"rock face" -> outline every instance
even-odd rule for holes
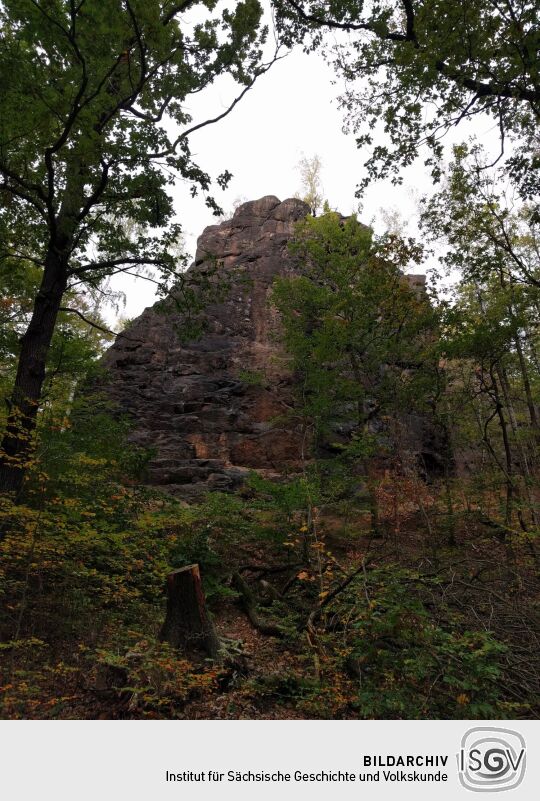
[[[298,469],[301,452],[301,435],[287,418],[292,392],[292,379],[278,341],[279,320],[268,299],[275,276],[294,273],[294,265],[288,247],[295,223],[309,212],[307,205],[295,198],[280,202],[277,197],[269,196],[240,206],[231,220],[205,229],[199,239],[195,261],[188,272],[188,279],[196,282],[215,274],[227,287],[223,300],[204,305],[202,334],[186,342],[186,319],[171,298],[148,309],[119,337],[104,358],[109,371],[106,392],[133,421],[132,442],[155,451],[149,466],[149,482],[189,500],[208,490],[229,490],[238,487],[253,468],[269,476]],[[405,426],[413,440],[409,447],[426,461],[436,459],[436,445],[430,441],[433,433],[426,421],[414,415],[406,415]],[[424,276],[410,276],[411,285],[423,292]]]
[[[157,305],[148,309],[119,337],[104,358],[109,371],[107,394],[134,419],[133,442],[156,452],[149,465],[149,481],[187,499],[210,489],[229,490],[240,484],[250,469],[275,473],[296,467],[300,452],[299,434],[279,420],[285,416],[292,384],[276,340],[278,320],[268,301],[274,278],[294,270],[287,246],[295,223],[308,213],[308,206],[293,198],[282,202],[272,195],[240,206],[231,220],[205,229],[199,239],[195,261],[188,273],[195,278],[214,268],[217,259],[218,268],[233,278],[222,302],[209,304],[204,313],[204,333],[187,343],[180,337],[185,318],[168,302],[165,311]]]

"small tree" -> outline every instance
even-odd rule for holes
[[[443,188],[424,204],[423,225],[427,235],[446,244],[441,261],[454,273],[458,273],[455,304],[447,317],[445,343],[448,355],[459,356],[460,386],[468,389],[466,403],[475,418],[479,447],[484,451],[496,472],[503,475],[506,491],[504,522],[509,531],[516,511],[522,528],[538,524],[537,500],[534,496],[539,459],[540,428],[538,370],[538,329],[540,302],[539,224],[535,210],[528,204],[509,205],[502,190],[486,169],[481,147],[456,146]],[[461,413],[454,422],[457,429],[464,420]]]
[[[274,289],[274,301],[283,318],[285,343],[298,381],[297,409],[306,432],[305,440],[311,445],[304,455],[322,455],[332,450],[350,465],[349,476],[352,480],[359,471],[367,481],[373,528],[377,530],[377,512],[371,465],[374,451],[382,447],[380,438],[374,436],[374,422],[423,405],[429,389],[426,380],[432,345],[433,312],[425,297],[418,297],[408,286],[401,270],[411,258],[419,258],[419,249],[392,236],[375,240],[371,230],[357,222],[355,216],[344,221],[337,213],[328,213],[317,219],[309,218],[299,226],[293,248],[301,267],[301,276],[278,279]],[[332,461],[327,459],[323,470],[328,469]]]
[[[321,181],[321,177],[322,161],[316,153],[313,157],[309,158],[304,155],[298,163],[297,168],[300,173],[302,191],[294,195],[304,201],[310,208],[311,215],[315,216],[321,208],[323,204],[323,199]]]

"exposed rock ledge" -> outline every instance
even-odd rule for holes
[[[279,322],[268,300],[274,278],[295,270],[287,247],[295,223],[308,213],[308,206],[296,199],[281,201],[272,195],[241,205],[231,220],[205,229],[199,239],[195,260],[188,273],[193,276],[204,273],[216,258],[234,279],[224,301],[206,307],[204,335],[185,344],[178,334],[184,319],[169,301],[166,314],[156,306],[147,309],[116,341],[103,359],[109,370],[108,395],[134,419],[133,442],[156,451],[149,467],[149,481],[188,500],[209,489],[229,490],[239,485],[250,469],[274,473],[297,468],[300,451],[299,432],[291,429],[284,419],[291,394],[291,379],[276,340]],[[413,282],[422,283],[423,276],[414,276]],[[263,384],[254,379],[264,374]]]
[[[240,280],[232,285],[224,302],[210,304],[205,312],[206,322],[203,336],[184,344],[178,332],[184,320],[172,306],[166,314],[155,307],[146,309],[125,334],[120,334],[103,361],[110,371],[107,393],[134,419],[133,442],[156,450],[149,469],[149,481],[188,499],[207,489],[232,489],[253,468],[276,472],[295,465],[299,452],[297,436],[278,422],[285,412],[291,384],[275,341],[278,320],[267,299],[275,276],[293,270],[287,246],[295,223],[308,213],[308,207],[296,198],[280,202],[277,197],[267,196],[240,206],[231,220],[205,229],[200,237],[191,274],[203,271],[216,259]],[[257,384],[256,377],[265,373],[264,387]]]

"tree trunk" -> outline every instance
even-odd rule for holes
[[[511,427],[517,449],[522,476],[524,480],[524,487],[533,525],[537,526],[538,522],[535,502],[531,495],[530,488],[534,484],[530,469],[526,452],[520,437],[518,422],[512,402],[510,389],[507,377],[506,372],[503,366],[498,366],[497,371],[507,409]],[[522,527],[526,532],[527,528],[520,517]]]
[[[505,455],[506,467],[505,471],[506,485],[506,499],[505,526],[507,531],[512,524],[514,493],[513,462],[512,452],[508,435],[508,429],[504,413],[504,407],[500,397],[497,382],[492,371],[491,375],[496,407],[496,411],[501,431]]]
[[[6,427],[0,448],[0,491],[13,491],[17,494],[20,492],[28,459],[32,449],[32,441],[45,375],[46,361],[67,281],[65,264],[61,256],[53,247],[49,246],[41,285],[36,297],[30,323],[26,332],[22,337],[16,377],[12,394],[9,403],[10,409]]]
[[[513,339],[518,357],[527,404],[532,427],[534,431],[534,440],[538,446],[540,430],[537,412],[532,393],[528,370],[520,339],[520,327],[517,318],[514,305],[514,281],[510,277],[510,285],[512,294],[508,309],[513,328]],[[501,286],[505,288],[506,284],[501,270],[500,275]]]
[[[160,639],[167,642],[175,648],[180,648],[187,653],[204,652],[213,659],[217,658],[220,648],[219,640],[212,622],[208,616],[198,564],[193,564],[174,571],[167,577],[167,603],[166,618],[160,633]]]
[[[540,428],[537,411],[532,392],[528,370],[519,336],[515,335],[514,341],[519,362],[530,420],[533,429],[535,433],[535,439],[538,444],[539,441]]]

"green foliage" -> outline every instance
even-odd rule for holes
[[[503,277],[505,283],[513,281],[515,293],[523,292],[525,296],[538,290],[540,271],[539,255],[540,219],[534,203],[517,204],[504,182],[498,182],[488,163],[488,157],[481,145],[474,144],[454,146],[453,156],[445,173],[443,187],[429,199],[424,199],[422,220],[424,232],[434,241],[444,240],[448,246],[441,259],[448,270],[457,270],[465,280],[487,281],[491,277]]]
[[[335,668],[351,677],[349,682],[338,685],[335,700],[341,703],[342,712],[347,706],[362,718],[434,719],[465,718],[485,719],[512,716],[515,709],[505,691],[504,676],[506,668],[505,655],[508,649],[489,632],[469,629],[464,618],[447,613],[446,620],[434,617],[428,610],[423,599],[428,596],[418,588],[429,589],[429,580],[402,568],[389,566],[370,570],[351,584],[326,611],[330,632],[321,636],[327,654],[326,675],[331,677]],[[315,710],[320,700],[328,695],[328,686],[318,698],[314,695],[307,704]]]
[[[211,493],[199,504],[192,507],[184,512],[184,518],[189,524],[184,526],[182,534],[171,553],[171,564],[176,567],[197,562],[200,566],[206,595],[211,604],[228,597],[234,597],[235,593],[227,586],[226,581],[243,556],[248,559],[250,549],[264,537],[265,533],[255,509],[234,496],[220,493]]]
[[[290,521],[297,512],[304,511],[309,499],[317,490],[307,474],[300,477],[293,478],[289,480],[275,481],[266,479],[254,472],[250,476],[248,487],[261,499],[266,499],[271,508],[275,509],[285,521]]]
[[[40,420],[36,457],[47,478],[47,493],[69,496],[76,495],[80,502],[87,502],[91,506],[102,496],[106,499],[115,483],[139,480],[144,477],[147,463],[152,454],[150,450],[129,446],[126,441],[130,430],[130,422],[124,417],[116,413],[109,400],[96,391],[78,394],[64,409],[64,398],[55,398],[50,407]],[[30,493],[35,492],[37,476],[31,473],[27,479],[25,492]]]
[[[416,576],[399,569],[386,569],[369,573],[364,585],[353,587],[342,602],[352,604],[356,612],[349,625],[346,637],[348,652],[345,659],[358,670],[361,680],[355,706],[364,717],[449,718],[455,717],[492,718],[504,713],[504,692],[500,683],[503,673],[501,657],[508,650],[488,632],[461,629],[465,621],[450,618],[445,625],[437,622],[428,612],[419,595],[410,592]]]
[[[512,209],[502,190],[486,170],[482,148],[461,146],[454,149],[454,159],[449,166],[446,185],[424,205],[423,228],[433,240],[443,240],[447,246],[441,259],[447,270],[458,273],[452,300],[447,303],[441,316],[441,353],[445,358],[445,387],[441,399],[453,431],[454,444],[469,451],[467,459],[479,466],[479,458],[471,453],[471,442],[484,454],[483,478],[477,474],[478,503],[489,503],[490,489],[492,505],[511,529],[515,510],[522,530],[538,529],[538,501],[534,489],[537,483],[540,385],[538,379],[538,322],[539,296],[538,224],[534,207],[525,204]],[[506,498],[499,511],[499,497],[503,491]]]
[[[61,0],[46,3],[8,0],[0,8],[0,72],[3,80],[0,95],[0,259],[39,273],[31,315],[19,348],[16,373],[9,399],[9,413],[0,455],[0,484],[3,491],[21,491],[43,391],[47,362],[60,311],[83,313],[61,305],[75,287],[98,293],[117,272],[140,274],[150,269],[159,288],[165,293],[172,283],[181,282],[185,259],[181,251],[181,227],[175,220],[171,187],[179,179],[189,184],[192,196],[204,191],[207,205],[219,214],[217,202],[208,194],[212,178],[194,162],[189,145],[190,133],[227,115],[269,65],[262,62],[262,50],[268,30],[261,27],[262,8],[258,0],[242,0],[218,11],[214,0],[175,5],[134,0],[126,6],[113,0],[91,0],[78,4]],[[226,112],[193,125],[185,103],[221,76],[230,76],[242,89]],[[224,189],[232,175],[227,170],[217,177],[217,184]]]
[[[7,374],[12,368],[11,360],[18,349],[18,339],[22,332],[32,307],[32,300],[39,282],[40,271],[36,265],[15,260],[10,263],[7,259],[1,259],[0,264],[0,354],[2,383],[6,380]]]
[[[52,339],[47,361],[48,374],[43,389],[43,406],[48,414],[53,406],[58,414],[60,405],[68,406],[76,382],[89,373],[96,370],[97,359],[106,343],[112,338],[106,331],[91,327],[73,312],[61,311],[58,317],[58,323]],[[2,297],[0,304],[0,397],[7,398],[14,381],[21,344],[21,338],[28,325],[31,316],[34,298],[38,291],[41,275],[40,268],[33,263],[0,258],[0,293]],[[79,311],[98,325],[103,325],[99,312],[99,302],[89,293],[85,296],[73,290],[65,294],[65,306]],[[0,412],[0,425],[4,424],[7,408],[3,403]]]
[[[285,703],[297,705],[301,705],[304,699],[312,697],[317,690],[316,682],[309,678],[303,678],[293,672],[278,673],[271,673],[247,684],[247,690],[255,695],[257,699],[266,703]]]
[[[263,371],[255,370],[240,370],[238,374],[238,378],[240,381],[248,386],[260,387],[264,387],[266,383],[265,376]]]
[[[6,202],[2,206],[0,216],[7,224],[5,245],[19,257],[26,254],[42,265],[49,234],[57,235],[56,225],[66,240],[72,272],[93,285],[120,266],[153,264],[174,275],[174,260],[169,252],[178,237],[178,226],[170,222],[173,211],[169,188],[178,175],[191,184],[193,194],[210,189],[210,177],[193,162],[187,140],[191,119],[183,103],[221,75],[229,74],[243,87],[250,85],[261,70],[261,47],[267,33],[260,28],[261,8],[257,0],[247,0],[211,16],[215,3],[190,3],[179,19],[179,10],[160,3],[132,2],[127,10],[115,2],[90,1],[79,7],[60,0],[46,6],[27,0],[3,3],[1,11],[2,33],[1,62],[3,85],[0,108],[1,171]],[[13,240],[9,222],[20,213],[31,236]],[[87,265],[87,249],[91,238],[96,257]],[[206,15],[201,22],[194,18],[200,6]],[[225,186],[230,175],[224,173],[217,182]],[[166,114],[175,125],[161,124]],[[217,209],[215,201],[209,197],[208,204]]]
[[[179,657],[178,653],[166,643],[143,637],[139,633],[130,631],[122,650],[118,647],[115,651],[100,649],[86,656],[91,665],[97,666],[101,684],[109,685],[114,694],[125,700],[129,714],[144,718],[164,718],[173,719],[182,716],[182,711],[187,702],[210,692],[215,689],[217,671],[214,667],[196,668],[187,660]]]
[[[299,379],[299,393],[304,416],[314,428],[315,438],[339,432],[339,426],[356,419],[360,432],[371,415],[367,404],[379,406],[383,415],[397,405],[419,400],[416,381],[421,371],[408,368],[421,365],[428,352],[426,336],[433,324],[433,315],[425,298],[417,297],[409,288],[400,271],[413,259],[419,259],[420,251],[412,245],[391,236],[375,241],[372,232],[352,217],[343,221],[338,214],[329,213],[318,219],[310,218],[299,225],[292,249],[301,266],[302,273],[299,277],[278,279],[274,286],[273,299],[282,316],[285,331],[284,341]]]
[[[81,632],[94,632],[86,636],[97,637],[101,624],[119,614],[126,620],[138,620],[142,608],[161,604],[164,578],[170,565],[171,542],[163,524],[157,537],[137,521],[154,508],[158,519],[162,517],[159,501],[133,483],[143,469],[149,454],[126,444],[128,429],[124,420],[113,418],[97,396],[74,402],[68,418],[60,405],[42,419],[37,450],[30,468],[23,498],[17,503],[7,495],[2,495],[0,505],[1,592],[10,611],[2,623],[2,636],[16,639],[29,632],[38,632],[47,641],[80,636]]]
[[[196,562],[200,565],[207,597],[211,604],[235,594],[225,584],[235,562],[232,551],[238,561],[261,536],[254,511],[232,496],[214,495],[200,505],[187,508],[167,498],[114,482],[114,471],[119,467],[105,459],[78,454],[64,466],[66,471],[48,483],[41,472],[27,500],[37,506],[17,505],[4,496],[0,510],[0,528],[4,533],[0,546],[3,566],[1,592],[12,606],[3,636],[11,636],[20,629],[35,631],[53,639],[72,636],[90,629],[97,635],[101,621],[114,619],[118,614],[125,623],[133,625],[142,616],[152,621],[160,618],[163,605],[165,577],[171,569]]]
[[[4,623],[4,635],[19,636],[18,631],[39,631],[41,635],[54,640],[72,636],[89,629],[97,636],[100,625],[106,617],[121,612],[125,619],[137,619],[136,605],[142,600],[148,603],[159,603],[163,590],[163,582],[168,566],[169,544],[166,539],[155,542],[137,530],[125,530],[122,526],[140,499],[136,495],[119,489],[118,496],[109,498],[106,504],[99,499],[91,505],[72,497],[49,497],[46,510],[35,510],[26,506],[12,506],[4,499],[0,512],[4,534],[0,547],[3,562],[2,593],[11,609]],[[96,468],[91,459],[83,467]]]
[[[539,191],[539,164],[535,142],[540,96],[538,65],[538,21],[540,6],[537,0],[510,0],[502,6],[483,0],[423,0],[416,2],[348,0],[335,2],[274,0],[280,28],[287,42],[303,42],[307,50],[322,48],[347,83],[347,89],[341,100],[350,127],[356,135],[358,147],[373,146],[361,188],[374,178],[390,175],[400,183],[399,168],[413,162],[425,144],[429,148],[427,162],[432,166],[435,179],[440,178],[441,137],[454,125],[482,113],[492,116],[501,132],[501,147],[505,138],[517,138],[521,144],[509,158],[508,165],[524,196],[531,196]],[[381,135],[381,127],[388,136],[385,140]]]

